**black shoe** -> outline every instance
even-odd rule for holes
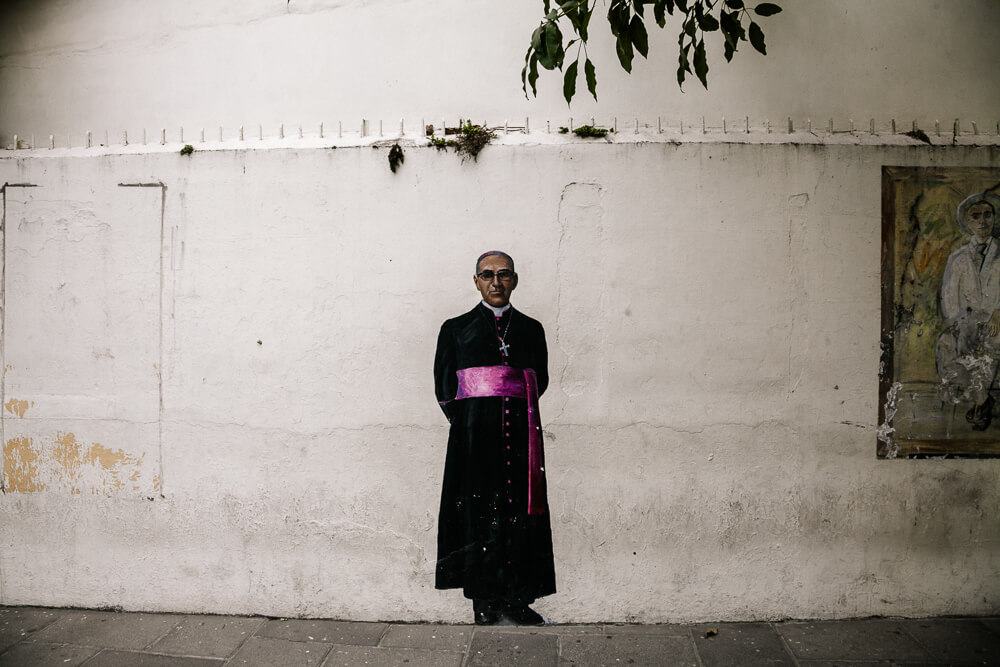
[[[966,412],[965,417],[966,421],[970,423],[975,423],[976,419],[976,414],[977,406],[974,405]]]
[[[974,417],[972,421],[972,429],[976,431],[984,431],[990,426],[992,419],[992,414],[994,401],[992,397],[988,397],[983,404],[974,408]]]
[[[526,626],[536,626],[543,625],[545,622],[543,617],[532,609],[527,605],[509,605],[502,614],[505,619],[517,625]]]
[[[475,624],[487,626],[490,625],[497,625],[500,620],[500,616],[495,612],[475,612],[474,614]]]
[[[473,600],[474,612],[474,620],[476,625],[497,625],[500,621],[500,614],[498,610],[498,605],[491,600]]]

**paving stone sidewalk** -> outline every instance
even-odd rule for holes
[[[797,665],[802,667],[859,666],[1000,665],[1000,618],[869,619],[840,621],[790,621],[775,623],[722,623],[687,625],[554,625],[532,628],[282,619],[254,617],[133,613],[26,607],[0,607],[0,667],[75,667],[206,667],[221,666],[386,667],[570,666],[633,665],[710,667],[728,665],[743,667]]]

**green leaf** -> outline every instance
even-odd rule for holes
[[[534,54],[531,59],[528,66],[529,71],[527,80],[532,90],[532,94],[537,97],[536,83],[539,75],[537,66],[539,60],[537,54]]]
[[[727,62],[731,62],[734,55],[736,51],[736,47],[730,42],[726,41],[724,48],[724,55]]]
[[[565,13],[568,18],[575,32],[579,33],[580,29],[580,21],[579,17],[574,9]]]
[[[749,28],[749,40],[755,49],[762,54],[766,56],[766,47],[764,39],[764,35],[759,25],[754,22],[751,22]]]
[[[687,0],[674,0],[677,7],[683,12],[687,13],[688,10],[687,5]]]
[[[694,61],[695,73],[698,78],[707,90],[707,73],[709,69],[707,62],[704,40],[702,39],[695,45]]]
[[[537,52],[540,52],[544,50],[543,43],[543,37],[545,24],[540,24],[531,35],[531,48]]]
[[[549,22],[545,28],[545,47],[546,53],[550,54],[555,59],[562,48],[562,34],[556,22]]]
[[[608,13],[608,19],[612,34],[617,37],[628,31],[629,23],[631,15],[627,4],[621,0],[616,0],[610,5]]]
[[[585,74],[588,90],[597,101],[596,86],[597,85],[595,68],[589,58],[585,62]]]
[[[580,15],[580,26],[579,33],[581,38],[585,43],[588,39],[588,26],[594,10],[588,6],[582,6],[578,11]]]
[[[716,18],[709,14],[704,14],[699,20],[699,25],[703,31],[708,32],[714,31],[719,29],[719,22]]]
[[[766,2],[757,5],[754,7],[754,11],[757,15],[767,17],[778,13],[782,11],[781,7],[773,3]]]
[[[677,77],[678,84],[682,89],[682,85],[685,79],[685,74],[691,72],[688,57],[688,53],[691,46],[690,42],[685,45],[684,40],[685,34],[681,33],[679,40],[679,51]]]
[[[694,18],[689,18],[684,25],[684,32],[693,37],[697,31],[697,27]]]
[[[664,28],[666,19],[665,14],[665,8],[666,4],[663,0],[659,0],[654,6],[654,18],[657,24],[660,28]]]
[[[743,0],[726,0],[725,5],[735,10],[739,10],[744,8],[744,4]]]
[[[632,4],[637,15],[642,16],[644,15],[644,3],[640,0],[638,0]]]
[[[637,15],[632,17],[630,24],[630,35],[631,41],[637,51],[645,58],[648,56],[648,35],[642,19]]]
[[[521,72],[522,84],[522,88],[527,99],[531,99],[530,98],[527,91],[527,77],[528,63],[533,52],[533,48],[529,47],[526,53],[525,60],[525,65]]]
[[[622,67],[626,72],[631,73],[632,66],[632,62],[634,55],[631,41],[627,35],[620,35],[616,42],[616,52]]]
[[[552,70],[558,67],[560,63],[562,44],[562,36],[557,25],[551,22],[547,22],[541,26],[540,45],[535,48],[538,58],[538,62],[544,69]],[[535,37],[533,34],[533,46]]]
[[[737,18],[735,12],[722,12],[720,16],[720,21],[721,29],[725,39],[727,48],[731,47],[735,50],[736,45],[739,40],[740,26]]]
[[[578,73],[578,60],[575,60],[566,70],[564,76],[563,93],[568,105],[575,94],[576,86],[576,81]]]

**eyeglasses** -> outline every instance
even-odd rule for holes
[[[495,277],[504,282],[512,280],[515,274],[510,270],[504,269],[494,273],[492,270],[485,270],[477,274],[480,279],[486,282],[491,282]]]

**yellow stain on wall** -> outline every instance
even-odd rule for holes
[[[56,446],[53,452],[53,458],[61,470],[60,477],[68,483],[72,494],[80,494],[79,484],[82,474],[82,466],[87,465],[98,469],[101,474],[102,483],[100,488],[95,486],[90,489],[92,493],[122,490],[126,480],[121,475],[126,467],[136,467],[135,471],[128,477],[129,481],[135,481],[139,473],[138,467],[145,454],[138,457],[131,456],[120,450],[112,450],[103,446],[99,443],[94,443],[85,450],[76,440],[75,433],[60,433],[56,435]]]
[[[56,436],[56,446],[52,453],[52,458],[63,470],[62,478],[69,483],[71,493],[80,494],[80,489],[77,485],[80,475],[80,467],[82,463],[79,446],[76,442],[75,434],[71,433],[64,434],[60,432]]]
[[[12,414],[16,414],[19,418],[23,418],[24,414],[28,409],[29,407],[34,405],[34,402],[30,402],[23,400],[19,400],[12,398],[6,402],[5,406],[6,410]]]
[[[4,445],[3,472],[6,490],[12,492],[29,493],[46,490],[52,491],[63,490],[78,495],[85,491],[95,494],[109,495],[125,489],[127,484],[132,491],[140,490],[139,482],[142,471],[141,464],[145,457],[145,453],[136,456],[95,443],[86,446],[78,442],[74,432],[58,432],[52,445],[38,446],[28,437],[11,438]]]
[[[25,437],[18,437],[5,441],[4,446],[4,463],[3,470],[6,492],[30,493],[43,490],[47,487],[38,480],[38,452],[34,449],[31,438]]]

